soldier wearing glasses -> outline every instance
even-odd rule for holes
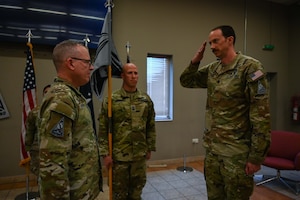
[[[53,60],[57,73],[57,77],[42,102],[39,118],[39,126],[40,136],[39,140],[40,158],[40,164],[39,185],[41,199],[95,199],[102,189],[102,181],[101,166],[99,152],[99,148],[93,126],[91,115],[85,99],[79,91],[79,87],[86,84],[90,79],[90,74],[94,67],[91,64],[90,56],[87,48],[79,43],[67,40],[60,43],[53,49]]]

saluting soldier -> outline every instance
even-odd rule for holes
[[[180,77],[180,82],[183,87],[192,88],[207,88],[206,120],[203,141],[206,149],[205,166],[205,175],[208,198],[210,200],[219,200],[223,199],[238,200],[248,200],[253,191],[253,174],[259,170],[270,145],[270,119],[268,86],[268,82],[262,65],[258,60],[235,51],[234,45],[236,38],[235,32],[231,26],[224,25],[212,29],[209,35],[209,40],[210,48],[217,58],[217,60],[205,66],[198,68],[203,57],[206,45],[206,42],[203,43],[192,59],[189,65],[183,72]]]

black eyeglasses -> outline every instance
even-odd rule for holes
[[[78,60],[83,62],[89,65],[90,67],[92,63],[91,60],[84,59],[73,57],[71,57],[71,59]]]

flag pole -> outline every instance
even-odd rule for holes
[[[88,43],[90,43],[90,40],[87,33],[84,39],[83,38],[84,43],[84,47],[85,45],[88,49]]]
[[[15,197],[15,200],[24,200],[34,199],[37,197],[39,197],[39,193],[37,192],[29,192],[29,185],[30,167],[30,162],[31,158],[24,149],[21,149],[21,157],[24,158],[20,161],[19,166],[21,167],[25,167],[26,175],[26,193],[23,193]],[[32,64],[34,67],[33,62],[33,47],[31,43],[31,39],[33,36],[31,30],[30,28],[26,35],[27,39],[27,42],[28,50],[30,54],[32,60]],[[35,100],[33,101],[37,102],[37,96],[35,96]],[[24,93],[23,95],[23,107],[24,105]],[[21,141],[23,141],[22,139],[22,135],[21,137]],[[28,60],[28,56],[27,54],[27,58]],[[22,122],[25,123],[25,122],[26,121]]]
[[[112,64],[111,54],[109,53],[108,56],[108,102],[108,134],[109,150],[109,154],[111,158],[113,157],[112,152],[112,106],[112,75],[111,62]],[[111,9],[113,5],[112,2],[112,0],[107,0],[106,5],[104,6],[108,7],[108,44],[109,52],[111,52],[112,46],[111,37],[112,32],[111,19]],[[112,180],[113,176],[112,171],[112,165],[110,165],[108,170],[109,174],[108,180],[109,182],[109,199],[112,200],[113,195]]]
[[[130,63],[130,57],[129,53],[131,46],[128,40],[125,46],[126,47],[127,59],[127,63]]]
[[[31,43],[31,37],[33,36],[30,28],[29,30],[26,35],[26,36],[28,39],[28,43]]]

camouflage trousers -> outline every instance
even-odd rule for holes
[[[208,200],[249,200],[250,197],[253,191],[254,186],[253,175],[249,176],[245,174],[245,168],[248,154],[241,154],[230,157],[223,156],[212,154],[209,150],[206,154],[204,168],[204,173],[206,181]]]
[[[113,200],[141,200],[141,197],[142,191],[146,183],[146,159],[130,162],[114,162],[112,170],[113,172],[112,186],[113,194]]]

